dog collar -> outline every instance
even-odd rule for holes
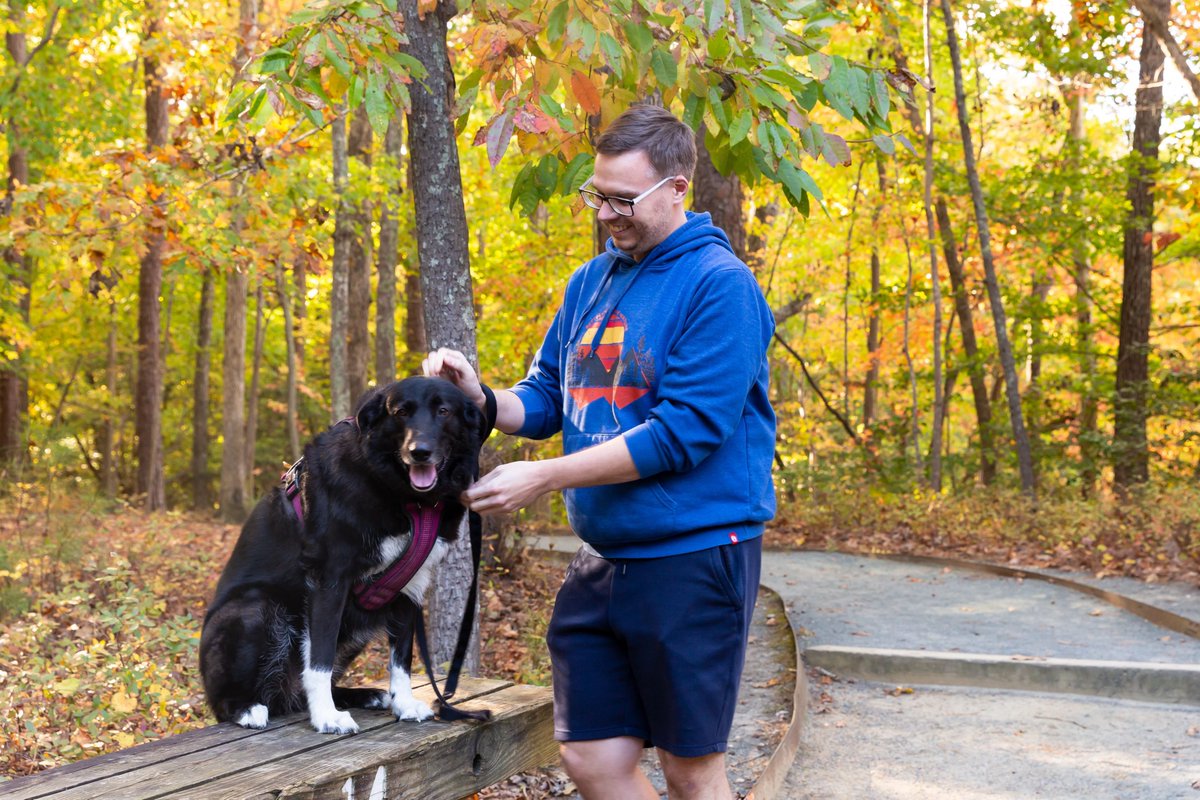
[[[351,591],[359,607],[368,611],[378,610],[390,604],[404,589],[428,559],[436,543],[443,503],[439,501],[431,507],[416,503],[406,504],[406,511],[411,521],[412,536],[409,545],[399,557],[380,574],[354,584]]]

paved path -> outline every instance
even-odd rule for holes
[[[1041,581],[998,577],[962,569],[816,552],[770,552],[765,555],[763,583],[781,594],[809,665],[839,656],[836,680],[816,685],[802,744],[781,794],[790,800],[1034,798],[1140,800],[1200,797],[1200,722],[1200,696],[1195,679],[1200,670],[1200,641],[1158,626],[1096,598]],[[1200,621],[1200,589],[1108,579],[1096,584]],[[1172,694],[1172,703],[1124,699],[1146,692]],[[1044,674],[1003,674],[1033,666]],[[1055,692],[1018,690],[1030,685]]]
[[[799,751],[778,796],[790,800],[1022,800],[1026,798],[1139,800],[1200,799],[1200,640],[1159,626],[1093,596],[1039,580],[1002,577],[944,565],[901,562],[831,553],[766,551],[761,582],[780,595],[811,674],[810,705]],[[1200,588],[1053,573],[1149,603],[1200,622]],[[534,546],[575,549],[571,539],[546,540]],[[758,658],[777,657],[762,649]]]

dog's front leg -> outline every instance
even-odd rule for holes
[[[400,597],[395,602],[389,616],[387,628],[390,647],[389,665],[391,708],[397,718],[404,721],[422,721],[430,719],[435,715],[430,707],[413,696],[411,685],[411,671],[413,651],[413,638],[416,615],[423,611],[406,597]]]
[[[334,586],[319,586],[310,592],[306,636],[303,643],[304,667],[302,681],[312,726],[317,732],[340,734],[358,732],[359,728],[350,714],[335,707],[332,694],[333,669],[335,660],[338,634],[347,594],[344,587]]]

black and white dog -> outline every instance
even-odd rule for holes
[[[457,534],[464,510],[458,499],[476,474],[480,446],[488,431],[479,411],[452,382],[416,376],[366,393],[354,417],[323,432],[306,447],[300,473],[290,494],[284,485],[261,499],[244,525],[205,617],[200,647],[200,666],[208,701],[217,719],[252,728],[264,728],[270,717],[307,709],[313,728],[323,733],[354,733],[359,728],[346,708],[390,709],[401,720],[421,721],[433,717],[432,708],[413,697],[410,680],[414,627],[435,568]],[[386,631],[390,645],[390,690],[337,687],[337,682],[350,663],[379,632]],[[421,535],[433,549],[402,587],[379,596],[377,583]],[[414,529],[417,507],[424,510],[437,507],[441,515],[425,534]]]

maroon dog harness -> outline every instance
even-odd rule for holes
[[[405,509],[410,519],[411,540],[401,555],[383,571],[358,582],[350,590],[358,606],[368,611],[376,611],[389,605],[403,590],[427,561],[435,545],[443,506],[440,500],[431,507],[414,502],[406,504]],[[296,462],[281,478],[285,494],[300,524],[304,524],[304,512],[300,473],[303,459]]]
[[[441,501],[432,506],[426,506],[416,503],[406,504],[406,510],[411,520],[412,539],[404,552],[388,567],[381,573],[354,584],[351,590],[357,604],[365,610],[374,611],[387,606],[410,582],[427,560],[436,543],[442,508]]]

